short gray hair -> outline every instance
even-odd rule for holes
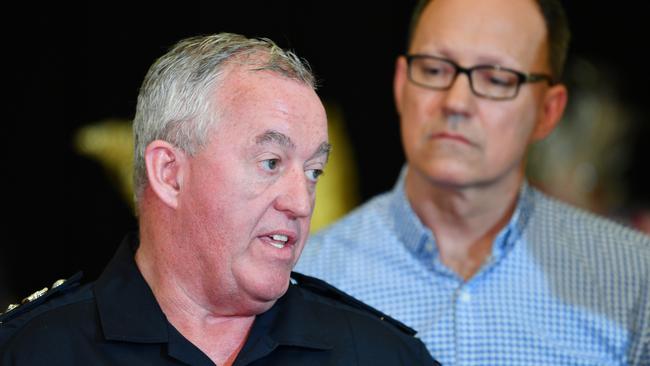
[[[197,153],[205,144],[215,122],[215,113],[218,107],[210,97],[217,87],[228,66],[236,60],[238,65],[250,65],[252,70],[267,70],[303,83],[315,90],[315,79],[307,62],[299,58],[292,52],[283,50],[272,41],[265,38],[248,38],[238,34],[226,33],[194,37],[181,40],[151,66],[142,84],[138,98],[135,117],[133,123],[134,145],[134,185],[136,203],[148,181],[144,156],[146,146],[151,142],[158,139],[167,141],[191,155]]]

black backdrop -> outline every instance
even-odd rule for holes
[[[342,108],[359,165],[363,199],[390,188],[403,161],[391,86],[394,57],[403,51],[409,14],[414,1],[357,2],[336,0],[321,2],[280,0],[263,2],[180,2],[169,5],[133,6],[105,2],[82,6],[25,4],[4,14],[3,58],[10,63],[4,70],[3,172],[4,214],[0,247],[0,299],[26,294],[82,269],[93,279],[109,258],[125,231],[135,227],[134,219],[98,164],[73,153],[71,138],[74,131],[85,124],[107,118],[132,118],[139,85],[149,65],[176,41],[187,36],[225,31],[268,37],[308,59],[321,83],[320,94],[326,100],[337,102]],[[644,139],[649,137],[647,99],[650,81],[645,52],[648,32],[641,5],[630,1],[614,6],[609,1],[566,2],[574,36],[571,57],[583,57],[608,67],[627,106],[638,112],[635,122],[635,157],[626,176],[630,200],[648,203],[646,168],[648,152]]]

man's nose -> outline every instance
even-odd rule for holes
[[[302,169],[294,168],[282,180],[278,182],[278,193],[274,205],[277,210],[286,213],[292,219],[300,218],[309,216],[312,212],[314,203],[314,196],[313,187],[307,179]]]
[[[459,116],[468,115],[474,98],[469,75],[466,73],[459,72],[449,88],[445,91],[444,102],[443,106],[446,114]]]

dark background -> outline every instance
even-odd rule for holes
[[[103,3],[74,7],[26,4],[4,13],[3,58],[10,63],[4,69],[3,176],[4,210],[0,248],[0,304],[51,284],[56,279],[69,276],[78,270],[85,270],[88,280],[96,277],[119,243],[125,231],[135,228],[135,220],[100,166],[74,152],[71,139],[75,130],[88,123],[108,118],[131,119],[133,115],[139,86],[149,65],[179,39],[189,36],[226,31],[271,38],[284,48],[290,48],[309,60],[322,85],[319,92],[323,99],[338,103],[342,108],[359,167],[361,197],[365,199],[391,187],[403,162],[396,115],[392,98],[392,74],[395,57],[403,51],[410,12],[415,1],[356,2],[336,0],[321,2],[283,0],[262,2],[212,2],[207,5],[181,1],[168,6],[160,4],[149,7]],[[626,201],[634,205],[648,205],[648,148],[645,141],[650,135],[647,103],[650,80],[647,58],[643,56],[647,43],[647,29],[643,3],[631,2],[565,2],[574,33],[570,60],[583,58],[591,61],[614,81],[618,96],[632,113],[634,129],[628,140],[634,151],[625,175]]]

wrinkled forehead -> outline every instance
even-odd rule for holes
[[[515,67],[533,67],[546,63],[547,43],[547,32],[543,16],[535,0],[433,0],[425,7],[421,15],[414,33],[409,53],[434,53],[453,58],[462,63],[478,63],[482,62],[501,63]]]
[[[269,70],[254,70],[244,67],[237,67],[232,69],[224,76],[214,94],[215,106],[221,128],[228,127],[236,129],[241,133],[252,134],[267,130],[277,130],[293,138],[295,143],[299,137],[307,143],[313,142],[317,144],[327,140],[327,120],[324,108],[315,91],[308,85],[299,81]],[[294,133],[301,136],[293,137]]]
[[[302,81],[272,70],[259,68],[257,64],[247,64],[230,64],[213,92],[214,99],[218,101],[222,109],[254,109],[272,106],[287,113],[293,109],[299,109],[305,111],[324,111],[323,105],[312,86]]]

